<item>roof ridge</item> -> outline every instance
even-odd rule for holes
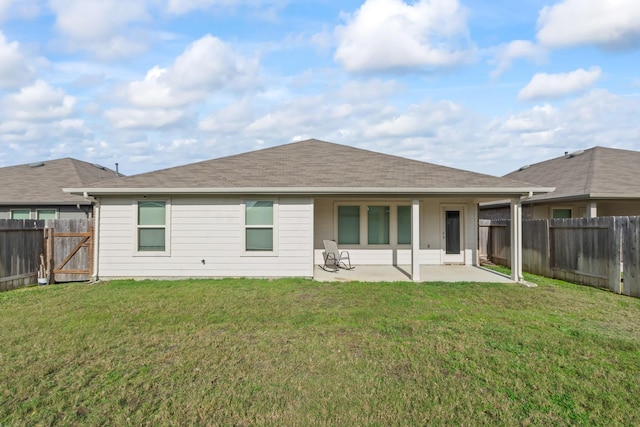
[[[600,156],[598,155],[600,147],[597,146],[585,151],[591,151],[591,156],[589,160],[588,171],[586,177],[584,189],[584,194],[588,195],[592,193],[591,188],[594,181],[594,175],[597,171],[596,164],[599,160]]]
[[[77,162],[81,162],[82,161],[69,157],[65,158],[61,160],[69,160],[73,166],[73,169],[75,173],[75,177],[78,182],[82,184],[82,181],[80,171],[79,171]]]

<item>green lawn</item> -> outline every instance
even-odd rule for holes
[[[305,280],[264,280],[118,281],[91,285],[73,284],[38,287],[0,293],[0,425],[419,425],[640,425],[640,301],[604,291],[528,276],[529,281],[540,281],[537,289],[505,284],[447,283],[321,283]]]

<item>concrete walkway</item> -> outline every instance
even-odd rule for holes
[[[362,281],[366,282],[389,281],[412,281],[410,272],[412,268],[408,265],[394,266],[366,265],[358,265],[352,270],[345,270],[341,269],[335,273],[326,271],[316,265],[314,271],[314,279],[318,281],[330,282],[331,281]],[[497,273],[482,268],[471,266],[456,266],[449,265],[445,266],[420,266],[421,282],[481,282],[504,283],[515,283],[510,279]]]

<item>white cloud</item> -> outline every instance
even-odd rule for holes
[[[41,121],[61,119],[68,117],[72,112],[76,101],[73,96],[66,95],[62,89],[52,87],[47,83],[41,80],[38,80],[30,86],[22,88],[18,93],[7,95],[2,102],[2,110],[3,116],[12,119],[31,121]]]
[[[0,22],[13,16],[25,18],[31,18],[35,16],[39,13],[39,9],[38,0],[0,0]]]
[[[451,125],[458,126],[468,112],[459,105],[449,101],[442,101],[435,103],[426,101],[420,104],[410,106],[406,111],[384,120],[367,128],[364,132],[365,138],[398,137],[424,137],[433,138],[453,130],[449,129]]]
[[[497,48],[497,52],[493,61],[492,62],[496,64],[496,68],[491,72],[491,76],[495,78],[499,76],[509,69],[513,60],[523,58],[530,60],[537,64],[542,63],[546,58],[547,54],[546,49],[527,40],[516,40],[502,45]]]
[[[567,73],[550,74],[544,73],[539,73],[533,76],[530,82],[519,92],[518,97],[520,99],[556,98],[582,91],[592,86],[601,77],[601,69],[598,67],[593,67],[589,70],[580,69]]]
[[[247,124],[251,122],[254,113],[251,107],[253,103],[247,97],[209,115],[199,122],[199,129],[209,132],[223,133],[230,134],[236,132],[241,132]]]
[[[470,56],[465,9],[460,6],[457,0],[421,0],[408,4],[401,0],[367,0],[354,14],[346,16],[347,24],[335,29],[338,45],[334,58],[349,71],[362,71],[443,67],[453,66],[468,60]]]
[[[530,110],[523,112],[509,115],[506,119],[502,120],[500,126],[500,131],[512,134],[532,134],[540,132],[545,133],[559,128],[559,111],[548,103],[540,106],[535,106]]]
[[[245,58],[233,52],[230,47],[220,40],[208,34],[193,43],[175,60],[170,68],[155,67],[148,71],[144,80],[131,82],[128,87],[128,98],[131,103],[140,107],[175,107],[185,105],[191,102],[203,99],[216,90],[239,89],[256,84],[259,66],[257,60]]]
[[[173,109],[143,109],[121,108],[115,108],[105,112],[105,116],[111,121],[116,128],[121,129],[153,129],[164,128],[176,125],[184,119],[184,114],[181,110]]]
[[[0,88],[15,88],[31,81],[35,77],[35,72],[29,62],[29,59],[22,53],[18,42],[8,42],[0,30]]]
[[[284,6],[289,1],[285,0],[201,0],[167,0],[167,9],[170,13],[177,14],[185,14],[194,10],[203,9],[208,9],[212,7],[221,7],[233,9],[245,6],[254,7],[266,6],[268,12],[273,13],[274,8],[278,9]]]
[[[139,36],[132,35],[129,28],[130,23],[148,20],[147,1],[111,0],[92,1],[82,0],[50,0],[50,6],[56,15],[56,29],[67,38],[63,46],[72,50],[85,50],[99,58],[105,59],[138,54],[146,49],[146,45]]]
[[[537,38],[542,44],[551,47],[563,47],[587,44],[592,44],[611,49],[637,48],[640,44],[640,4],[637,0],[564,0],[552,6],[546,6],[539,13]]]

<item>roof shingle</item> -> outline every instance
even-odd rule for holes
[[[0,205],[15,205],[22,204],[39,205],[90,204],[90,202],[81,197],[63,192],[62,187],[79,187],[116,177],[116,171],[72,158],[64,158],[55,160],[5,167],[0,169]]]
[[[301,188],[319,189],[324,188],[519,188],[530,185],[517,181],[408,159],[338,144],[312,139],[260,150],[142,174],[89,186],[93,188],[182,189]]]
[[[557,187],[554,192],[534,196],[531,201],[561,198],[594,197],[600,198],[607,197],[640,198],[640,152],[627,150],[608,148],[597,146],[586,150],[548,160],[525,167],[503,176],[507,178],[524,181],[544,186]]]

